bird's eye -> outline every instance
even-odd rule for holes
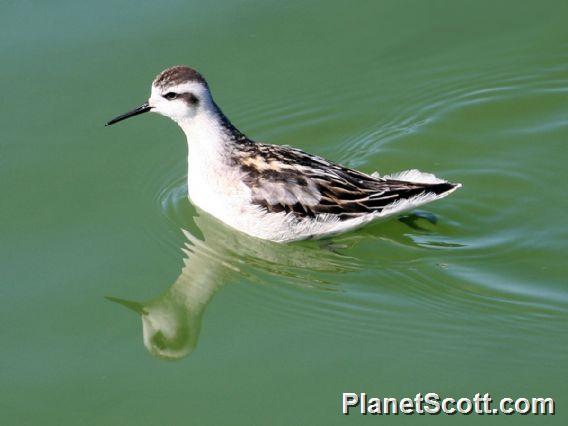
[[[169,92],[162,96],[165,98],[169,100],[170,100],[177,99],[175,98],[179,95],[177,93],[173,92]]]

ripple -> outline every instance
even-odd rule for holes
[[[495,281],[496,277],[482,274],[483,262],[491,257],[495,251],[515,250],[515,233],[509,229],[490,236],[451,236],[430,230],[426,232],[417,231],[399,222],[382,223],[380,231],[347,234],[334,240],[341,248],[339,253],[323,249],[317,242],[283,245],[254,239],[231,230],[206,215],[199,215],[186,198],[185,179],[178,177],[169,181],[156,195],[157,208],[173,230],[184,229],[186,237],[192,242],[192,256],[197,252],[208,257],[212,263],[229,267],[232,276],[228,281],[235,281],[235,273],[245,281],[255,284],[254,290],[248,290],[242,295],[268,311],[279,306],[279,314],[293,322],[298,318],[315,321],[330,334],[350,329],[349,324],[364,321],[369,315],[385,319],[401,316],[401,307],[410,311],[418,306],[444,318],[468,309],[482,312],[487,309],[506,311],[509,304],[526,308],[530,305],[535,314],[554,315],[558,311],[544,300],[534,306],[524,299],[522,292],[496,296],[484,295],[487,282]],[[456,259],[470,262],[475,261],[478,274],[475,281],[467,274],[456,272]],[[161,236],[179,256],[179,238],[167,238],[176,233],[171,232]],[[453,263],[433,262],[439,251],[452,253]],[[437,264],[437,280],[428,275],[429,264]],[[356,278],[360,274],[366,275],[373,273],[372,286],[366,284],[367,278]],[[336,293],[331,299],[322,296],[321,290]],[[412,252],[420,252],[420,261],[416,265]],[[380,335],[388,331],[375,327],[373,332]],[[468,283],[465,287],[455,287],[456,279],[460,283]],[[456,257],[455,250],[467,252]],[[393,322],[387,321],[390,332]],[[400,323],[401,331],[408,324]],[[447,291],[440,292],[441,283]],[[271,292],[262,292],[268,286]],[[364,254],[375,253],[370,258]],[[367,333],[368,338],[377,336]]]
[[[218,258],[235,266],[245,264],[249,267],[262,269],[268,272],[301,281],[305,284],[317,279],[313,276],[307,281],[305,268],[310,267],[310,273],[332,272],[336,273],[356,267],[355,259],[327,250],[321,250],[318,243],[312,243],[292,245],[284,245],[256,239],[240,233],[227,227],[208,215],[194,209],[187,198],[187,191],[184,179],[177,178],[172,180],[157,193],[156,201],[159,210],[173,228],[181,229],[203,242],[203,247],[207,247]],[[171,240],[171,245],[180,244],[175,240]]]
[[[238,302],[250,308],[262,320],[277,312],[282,321],[316,333],[363,339],[387,339],[395,333],[414,343],[467,332],[485,345],[501,345],[501,336],[528,330],[545,333],[553,331],[540,330],[542,318],[555,324],[566,318],[568,299],[564,290],[507,275],[507,269],[500,266],[504,259],[512,258],[531,244],[519,236],[536,235],[535,220],[519,214],[519,203],[531,202],[539,187],[521,164],[514,168],[511,155],[519,146],[473,147],[471,155],[449,165],[445,174],[459,176],[465,187],[441,208],[420,212],[410,223],[394,220],[379,223],[333,239],[332,245],[315,241],[283,245],[254,239],[229,229],[196,209],[187,201],[184,164],[177,161],[154,170],[151,177],[162,183],[154,195],[156,214],[160,216],[162,225],[148,230],[150,237],[156,240],[178,259],[181,247],[187,249],[186,256],[201,256],[227,272],[226,281],[239,284]],[[376,119],[373,110],[392,102],[391,93],[383,100],[356,81],[344,90],[325,93],[326,104],[321,93],[291,93],[276,100],[242,103],[236,121],[250,122],[254,132],[283,136],[315,126],[332,125],[334,121],[357,114],[342,107],[360,99],[370,107],[364,116],[372,125],[345,140],[332,142],[326,149],[334,158],[353,166],[366,165],[377,152],[410,157],[426,154],[406,151],[393,142],[423,136],[463,111],[510,107],[522,100],[528,104],[536,96],[560,95],[565,92],[566,81],[561,78],[549,79],[541,73],[518,75],[510,71],[483,74],[445,67],[440,69],[418,70],[416,74],[425,74],[427,83],[397,94],[401,100]],[[485,121],[485,135],[505,137],[504,127],[525,135],[560,129],[567,123],[559,112],[522,128],[518,123]],[[493,333],[494,340],[482,338],[498,319],[501,330]],[[506,188],[505,192],[495,193],[486,190],[493,187]],[[506,155],[484,156],[501,149]],[[439,350],[452,349],[450,341]],[[418,219],[420,227],[411,226]]]
[[[347,139],[337,150],[339,161],[358,166],[368,163],[368,158],[380,152],[388,151],[392,143],[413,134],[418,133],[440,121],[445,120],[448,115],[477,105],[498,103],[504,101],[517,102],[519,94],[550,93],[562,94],[568,86],[565,78],[551,78],[558,70],[551,68],[533,74],[517,75],[510,71],[502,71],[489,74],[467,72],[457,69],[442,68],[437,70],[423,70],[418,72],[427,83],[420,86],[410,86],[403,92],[397,92],[395,104],[399,106],[387,111],[369,128]],[[551,127],[555,128],[564,124],[555,122]]]

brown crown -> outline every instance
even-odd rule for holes
[[[175,85],[188,82],[199,82],[207,85],[206,81],[200,73],[194,69],[187,66],[179,65],[178,66],[174,66],[163,71],[155,78],[153,85],[159,87],[163,87]]]

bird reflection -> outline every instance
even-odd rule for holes
[[[312,287],[317,284],[322,288],[329,289],[325,282],[314,279],[313,272],[342,272],[352,269],[351,258],[342,255],[335,251],[321,250],[318,244],[285,245],[257,239],[231,230],[206,215],[197,215],[194,219],[201,237],[196,236],[199,232],[183,230],[186,240],[181,249],[184,257],[182,270],[178,278],[168,289],[158,296],[146,302],[138,302],[112,297],[105,298],[119,304],[137,313],[142,320],[143,338],[144,345],[151,354],[159,358],[172,360],[186,357],[194,351],[198,343],[204,311],[216,292],[235,275],[245,274],[250,280],[255,274],[249,270],[261,268],[264,272],[295,278],[295,282]]]
[[[222,282],[219,278],[219,265],[204,250],[194,250],[196,238],[187,232],[188,240],[182,249],[184,256],[184,264],[180,275],[174,283],[164,292],[158,296],[146,302],[142,303],[107,296],[108,300],[121,304],[139,314],[142,320],[143,336],[144,345],[152,355],[166,359],[177,359],[187,356],[195,349],[200,332],[203,313],[207,305]]]

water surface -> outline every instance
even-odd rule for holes
[[[3,105],[0,146],[0,255],[2,307],[1,422],[5,424],[328,424],[381,420],[339,415],[339,395],[345,391],[400,397],[430,392],[459,397],[488,392],[495,396],[554,396],[559,414],[538,421],[564,423],[567,403],[568,307],[566,202],[568,118],[568,9],[565,2],[370,1],[348,6],[343,2],[149,2],[8,2],[2,4]],[[415,211],[324,242],[314,241],[283,245],[256,240],[226,228],[194,208],[185,196],[185,140],[174,124],[158,116],[139,117],[109,129],[102,123],[146,99],[152,77],[164,67],[180,63],[196,66],[207,76],[217,101],[236,125],[254,139],[293,145],[368,172],[388,173],[418,167],[465,186],[448,198]],[[460,417],[465,422],[534,424],[536,418]],[[439,424],[440,417],[405,417],[396,421]]]

